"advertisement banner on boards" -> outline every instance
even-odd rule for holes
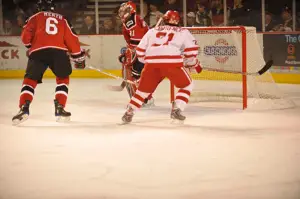
[[[20,38],[18,37],[6,36],[8,37],[1,37],[0,40],[0,70],[22,69],[26,69],[27,59],[26,52],[27,50],[23,43],[22,43]]]
[[[283,66],[296,67],[300,67],[300,34],[264,34],[263,38],[264,48],[264,56],[265,60],[273,59],[274,63],[274,66]]]

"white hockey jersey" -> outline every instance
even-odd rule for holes
[[[196,57],[198,54],[198,47],[197,42],[193,35],[189,31],[189,30],[178,27],[170,26],[161,26],[159,27],[150,29],[145,35],[137,47],[136,51],[139,61],[146,63],[167,63],[171,66],[183,66],[183,59],[185,59],[185,63],[190,61],[190,63],[195,62]]]

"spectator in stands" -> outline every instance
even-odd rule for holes
[[[195,7],[196,8],[197,8],[197,4],[199,4],[203,5],[207,8],[211,7],[210,6],[210,4],[209,0],[187,0],[187,10],[190,11],[196,11]]]
[[[77,34],[80,34],[80,31],[84,25],[84,21],[85,17],[84,15],[84,11],[78,10],[80,11],[77,11],[74,13],[74,17],[72,18],[71,23],[72,24],[74,29]]]
[[[285,7],[281,14],[281,23],[277,25],[273,28],[273,31],[282,31],[291,32],[293,29],[293,24],[291,12],[289,9],[290,8]]]
[[[165,0],[164,6],[165,10],[163,11],[171,10],[175,10],[179,12],[182,12],[182,5],[180,4],[180,0]]]
[[[283,22],[282,24],[283,26],[284,31],[292,31],[293,29],[293,22],[291,10],[287,7],[285,7],[281,15]]]
[[[7,19],[4,19],[3,28],[3,35],[13,35],[13,25],[11,21]]]
[[[272,14],[270,12],[266,12],[265,17],[265,31],[272,31],[276,24],[275,20],[273,18]]]
[[[158,6],[155,4],[150,4],[149,9],[150,7],[150,9],[145,18],[146,19],[144,19],[149,26],[150,27],[154,27],[159,19],[159,18],[163,16],[163,13],[158,10]]]
[[[83,26],[80,30],[80,34],[96,34],[96,28],[93,17],[89,16],[86,16],[84,20],[84,22]]]
[[[120,17],[119,16],[118,12],[120,8],[120,6],[117,6],[113,11],[112,20],[114,28],[115,35],[116,34],[121,34],[122,32],[122,22]]]
[[[115,34],[121,34],[122,32],[122,22],[120,17],[118,16],[114,16],[112,17],[114,29]]]
[[[22,15],[18,15],[17,18],[17,24],[18,25],[14,26],[13,31],[13,35],[21,35],[22,30],[25,23],[24,17]]]
[[[114,21],[110,18],[106,19],[105,19],[103,24],[103,28],[100,29],[100,34],[115,34],[115,30],[113,22]]]
[[[144,19],[146,16],[148,12],[148,4],[147,3],[143,3],[143,17],[140,12],[140,16]]]
[[[203,4],[197,4],[197,8],[198,10],[196,14],[196,26],[211,26],[212,24],[212,22],[210,14],[208,10],[208,8],[207,10]]]
[[[196,22],[196,16],[194,12],[189,12],[187,15],[187,26],[190,27],[194,27]]]
[[[236,25],[251,26],[256,27],[257,31],[262,31],[262,21],[260,5],[256,2],[243,0],[235,0],[234,8],[230,12],[230,25]]]
[[[212,0],[211,4],[211,8],[210,15],[212,18],[212,25],[216,26],[220,26],[224,25],[224,12],[222,0]],[[228,14],[229,16],[229,12],[228,10]]]
[[[247,20],[248,21],[249,10],[244,6],[243,0],[235,0],[233,8],[230,13],[230,24],[235,25],[246,25],[248,24]]]

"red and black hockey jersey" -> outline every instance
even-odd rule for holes
[[[145,21],[138,15],[134,13],[130,17],[124,24],[123,22],[123,32],[122,30],[125,39],[128,45],[135,48],[139,43],[143,37],[147,32],[149,29],[149,28]]]
[[[54,48],[69,51],[73,55],[81,53],[81,50],[79,40],[77,36],[73,31],[70,25],[66,19],[62,15],[52,12],[47,12],[43,11],[36,14],[32,16],[27,20],[25,25],[24,25],[21,37],[23,42],[25,46],[29,48],[29,54],[35,51],[48,48]]]

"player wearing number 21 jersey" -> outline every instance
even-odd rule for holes
[[[180,19],[179,15],[177,11],[167,11],[163,18],[164,22],[166,25],[151,29],[148,31],[139,44],[136,49],[138,58],[140,61],[145,63],[145,66],[141,76],[140,83],[135,94],[130,101],[126,112],[122,118],[123,122],[127,123],[131,122],[133,116],[135,111],[140,108],[144,100],[149,94],[154,92],[159,83],[166,77],[176,86],[179,90],[173,103],[173,108],[171,112],[171,118],[178,120],[185,120],[185,116],[181,114],[188,102],[193,86],[191,77],[185,68],[194,68],[199,72],[201,72],[201,67],[196,57],[198,54],[198,46],[196,41],[192,34],[186,29],[178,27]]]
[[[22,32],[21,38],[25,46],[29,49],[28,62],[24,79],[21,91],[19,104],[20,110],[18,114],[12,118],[12,122],[16,125],[26,120],[29,115],[29,106],[33,98],[37,84],[42,82],[43,75],[47,68],[49,67],[55,75],[57,85],[55,91],[55,97],[54,101],[55,107],[55,115],[59,121],[65,120],[69,120],[71,113],[64,110],[68,95],[69,76],[72,72],[72,67],[70,62],[69,53],[73,60],[76,68],[85,68],[85,53],[81,50],[79,41],[77,35],[73,32],[72,28],[64,17],[54,11],[55,6],[52,0],[39,0],[37,4],[39,12],[31,17],[27,20]]]

